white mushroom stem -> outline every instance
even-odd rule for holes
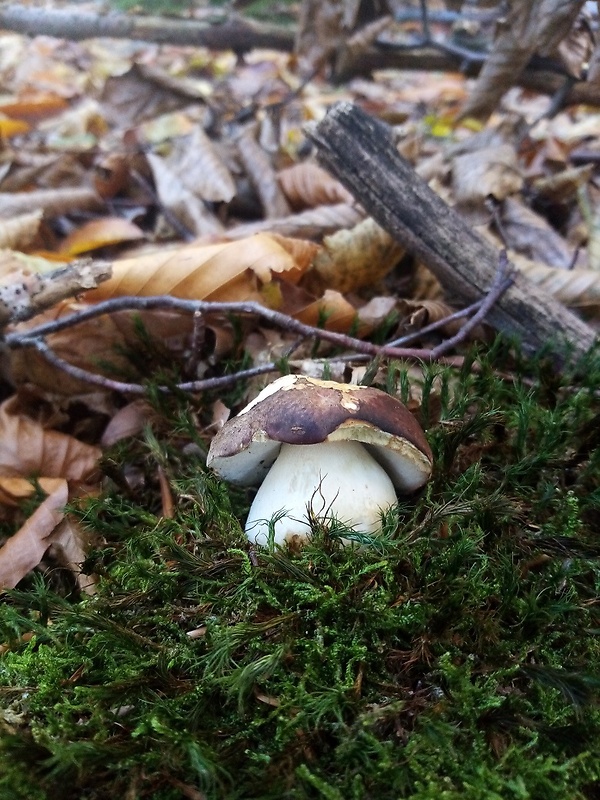
[[[258,491],[250,510],[245,529],[249,540],[264,546],[268,540],[268,524],[273,517],[285,513],[275,524],[275,542],[280,543],[295,536],[305,539],[310,533],[308,521],[309,514],[325,521],[334,518],[357,531],[371,533],[381,529],[381,512],[387,510],[397,502],[394,486],[385,471],[360,443],[352,441],[322,443],[313,445],[282,445],[280,453]]]

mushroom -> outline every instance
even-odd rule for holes
[[[422,486],[431,477],[432,453],[422,430],[413,416],[398,399],[375,388],[347,384],[288,374],[269,385],[234,418],[228,421],[215,436],[209,449],[207,464],[222,478],[238,485],[261,485],[251,506],[245,529],[248,538],[258,544],[267,544],[270,520],[274,519],[275,541],[279,543],[310,535],[309,515],[330,521],[334,518],[358,531],[373,533],[381,528],[381,514],[397,502],[396,489],[406,494]]]

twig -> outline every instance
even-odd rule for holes
[[[434,348],[404,348],[391,344],[378,345],[346,335],[307,325],[285,314],[266,308],[255,302],[218,302],[186,300],[169,296],[115,298],[60,319],[45,323],[27,331],[12,332],[5,336],[5,344],[14,348],[33,348],[49,362],[74,378],[103,387],[108,390],[134,394],[144,394],[147,388],[141,384],[118,381],[71,364],[55,353],[45,340],[46,336],[67,329],[104,314],[125,310],[172,309],[192,313],[198,320],[198,315],[222,314],[254,315],[299,336],[286,351],[284,358],[289,358],[297,347],[307,338],[326,341],[371,357],[412,358],[426,361],[435,360],[466,339],[471,330],[479,324],[513,281],[513,270],[503,250],[496,275],[488,293],[481,301],[460,312],[452,314],[417,333],[407,335],[407,339],[436,329],[450,321],[477,310],[456,335]],[[280,370],[280,363],[271,362],[228,375],[180,383],[173,386],[160,386],[161,391],[169,391],[176,388],[182,391],[195,392],[224,388],[240,380]]]
[[[509,262],[506,250],[502,250],[499,255],[498,269],[491,287],[477,311],[460,330],[456,335],[446,340],[432,350],[432,359],[434,360],[445,354],[457,344],[461,342],[473,329],[483,321],[491,309],[513,283],[516,273],[515,269]]]

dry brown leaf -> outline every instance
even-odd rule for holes
[[[34,475],[80,481],[88,479],[95,472],[101,451],[97,448],[79,441],[72,436],[52,430],[46,430],[39,424],[24,415],[10,413],[12,397],[0,404],[0,476],[13,477],[28,477]]]
[[[85,560],[89,544],[89,537],[78,522],[72,516],[66,516],[55,528],[50,538],[49,555],[62,566],[70,570],[75,577],[79,589],[87,595],[94,595],[97,577],[93,575],[87,575],[82,572],[81,565]]]
[[[14,194],[8,193],[0,193],[0,216],[7,217],[28,213],[42,209],[49,215],[57,215],[77,210],[84,210],[97,209],[101,207],[100,199],[93,190],[85,187],[74,187],[65,189],[48,189]]]
[[[279,185],[271,162],[267,154],[256,140],[254,126],[246,129],[237,137],[236,141],[239,157],[260,200],[266,219],[275,219],[288,216],[291,211],[283,192]]]
[[[384,322],[394,310],[397,302],[396,297],[384,296],[378,296],[373,298],[358,310],[358,318],[362,330],[371,331]]]
[[[230,202],[236,193],[236,185],[229,169],[220,156],[215,147],[200,125],[196,125],[192,134],[182,138],[169,160],[169,164],[181,179],[186,188],[196,196],[205,200],[215,202]]]
[[[533,180],[532,187],[538,198],[542,198],[546,201],[564,204],[572,200],[577,194],[580,187],[585,186],[592,177],[594,170],[594,164],[588,164],[578,167],[568,168],[556,173],[539,177]]]
[[[498,200],[503,200],[507,197],[520,191],[523,185],[523,178],[520,173],[515,148],[507,143],[497,146],[489,147],[454,157],[452,172],[454,193],[457,202],[467,204],[478,204],[491,195]]]
[[[352,194],[337,180],[326,171],[312,162],[303,162],[279,171],[277,178],[292,208],[298,210],[325,205],[330,205],[342,203],[350,205],[354,202]]]
[[[146,400],[139,399],[131,402],[123,407],[112,417],[104,431],[101,440],[102,447],[108,447],[125,438],[138,435],[147,423],[150,417],[151,411],[150,406]]]
[[[39,564],[52,542],[52,536],[57,526],[64,517],[64,508],[68,500],[68,486],[66,480],[62,480],[18,531],[0,549],[0,589],[4,590],[14,588],[23,577]]]
[[[75,328],[67,329],[48,337],[48,343],[56,354],[73,365],[96,372],[114,377],[114,370],[131,370],[131,365],[122,354],[124,349],[134,348],[140,343],[136,319],[172,354],[174,360],[180,361],[188,347],[193,328],[192,315],[158,310],[157,311],[121,312],[86,321]],[[65,395],[76,395],[90,390],[90,385],[74,378],[60,370],[35,352],[19,349],[10,351],[9,373],[13,385],[32,383],[48,391]],[[215,344],[205,357],[221,357],[229,352],[233,339],[218,328],[211,328],[214,334]],[[60,313],[55,310],[35,318],[35,325],[69,313],[74,313],[88,307],[80,303],[62,304]],[[98,365],[98,361],[108,362],[113,366],[109,372]],[[33,322],[18,326],[18,330],[26,330]]]
[[[142,121],[155,118],[163,113],[180,108],[190,101],[184,95],[174,93],[171,87],[162,85],[167,77],[166,73],[159,74],[146,65],[136,63],[124,74],[111,76],[106,81],[102,91],[101,100],[105,117],[110,123],[122,128],[131,125],[139,125]]]
[[[535,261],[541,262],[553,267],[567,269],[571,266],[573,258],[572,250],[562,236],[557,233],[545,219],[514,198],[507,198],[502,205],[502,218],[503,232],[508,247]]]
[[[68,109],[69,105],[65,98],[57,95],[45,92],[39,92],[35,93],[29,93],[13,101],[0,104],[0,114],[4,115],[13,119],[22,120],[32,123],[48,117],[53,116]]]
[[[312,282],[316,274],[323,287],[345,293],[357,290],[365,286],[373,286],[394,268],[404,253],[403,247],[385,231],[371,218],[367,218],[350,230],[342,230],[324,239],[323,248],[317,253],[313,262],[313,273],[306,277]]]
[[[117,217],[106,217],[88,222],[68,235],[59,247],[59,252],[67,258],[73,258],[81,254],[103,247],[130,241],[140,240],[145,237],[143,231],[136,225],[123,218]]]
[[[565,270],[553,268],[546,265],[534,262],[518,254],[511,253],[509,257],[512,263],[535,284],[547,291],[566,306],[583,308],[589,306],[596,306],[600,304],[600,272],[592,269],[579,269]]]
[[[295,284],[309,266],[319,247],[310,242],[291,241],[289,246],[294,248],[294,257],[282,246],[283,238],[260,234],[242,240],[212,245],[183,247],[174,251],[154,253],[149,255],[115,261],[113,268],[113,278],[85,296],[90,303],[121,295],[145,296],[169,294],[181,298],[226,301],[261,300],[260,285],[268,284],[273,273]]]
[[[319,239],[340,229],[353,227],[364,218],[364,211],[358,207],[345,204],[324,205],[282,218],[271,220],[263,220],[238,226],[227,231],[225,235],[230,240],[243,238],[261,232],[268,232],[277,233],[284,236],[297,237],[304,239]]]
[[[25,247],[36,237],[43,215],[43,211],[39,209],[31,212],[15,216],[10,219],[0,220],[0,249],[16,249]]]
[[[223,229],[216,217],[210,212],[201,198],[191,192],[166,160],[152,153],[148,153],[146,157],[152,172],[157,192],[162,205],[176,218],[185,229],[195,236],[212,236],[220,234]]]
[[[323,296],[295,315],[297,319],[306,324],[325,328],[332,331],[347,332],[357,323],[357,309],[339,292],[329,289],[324,292]]]
[[[594,46],[595,39],[589,14],[582,11],[565,37],[558,46],[557,52],[568,73],[578,80],[585,79]]]
[[[23,500],[33,496],[37,490],[35,484],[29,479],[18,477],[0,477],[0,504],[10,506],[18,506]],[[48,478],[42,477],[36,479],[36,483],[41,487],[44,492],[51,494],[58,486],[64,482],[64,478]]]

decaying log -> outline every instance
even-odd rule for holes
[[[317,145],[319,162],[344,184],[373,218],[405,247],[427,265],[450,294],[469,304],[484,296],[492,283],[498,266],[499,252],[479,234],[470,228],[459,214],[434,193],[397,151],[385,126],[348,101],[333,107],[326,116],[309,134]],[[551,348],[557,359],[564,357],[564,339],[570,343],[574,356],[584,355],[594,343],[595,333],[588,325],[519,273],[514,283],[491,310],[487,319],[498,330],[518,336],[527,352],[537,352],[543,347]]]

